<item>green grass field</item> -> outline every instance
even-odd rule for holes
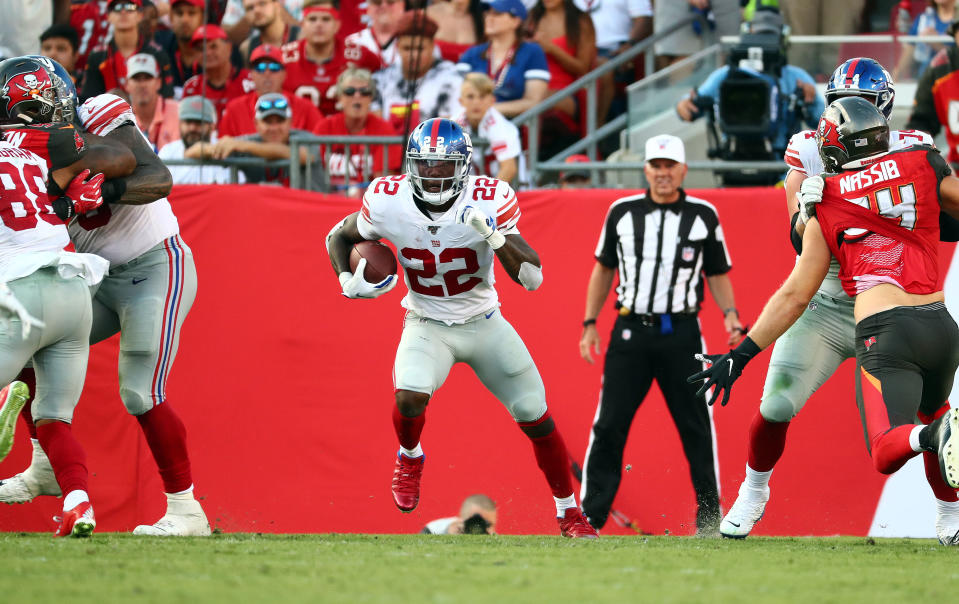
[[[0,602],[115,602],[387,602],[391,603],[544,602],[571,604],[598,602],[943,602],[954,600],[959,584],[959,549],[943,547],[930,540],[895,540],[855,538],[752,538],[742,541],[680,537],[609,537],[596,541],[574,541],[552,536],[480,536],[436,537],[412,535],[274,535],[220,534],[208,539],[147,539],[115,534],[97,534],[88,540],[57,540],[38,534],[0,534]]]

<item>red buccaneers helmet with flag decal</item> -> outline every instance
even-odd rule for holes
[[[62,121],[61,91],[54,81],[54,76],[47,68],[42,61],[32,57],[17,57],[0,62],[0,123],[46,123]]]
[[[889,150],[889,125],[879,109],[865,98],[849,96],[840,98],[832,102],[822,114],[817,131],[817,140],[824,167],[827,172],[837,173],[845,169],[853,169],[861,167],[871,159]]]

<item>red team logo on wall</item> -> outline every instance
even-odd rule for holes
[[[10,78],[0,92],[0,98],[6,101],[6,109],[7,115],[13,116],[17,105],[23,101],[34,100],[41,100],[41,114],[52,112],[53,102],[53,83],[45,69],[38,69],[35,71],[17,74]]]

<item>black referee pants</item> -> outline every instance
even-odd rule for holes
[[[646,326],[634,315],[616,319],[606,355],[601,396],[584,462],[582,503],[584,512],[593,526],[600,528],[605,524],[621,480],[624,448],[634,415],[645,398],[654,378],[658,384],[679,434],[689,466],[698,506],[697,525],[701,528],[718,526],[719,504],[713,456],[711,423],[704,398],[695,396],[700,384],[688,384],[686,378],[702,369],[702,364],[694,359],[694,354],[704,352],[698,321],[695,315],[672,315],[672,333],[664,333],[660,324]]]

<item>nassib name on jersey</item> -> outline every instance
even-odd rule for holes
[[[840,194],[854,191],[889,180],[900,177],[899,168],[894,160],[887,160],[879,162],[863,170],[844,176],[840,179]]]

